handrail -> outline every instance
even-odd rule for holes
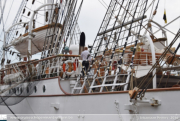
[[[67,55],[59,54],[59,55],[48,57],[44,59],[39,60],[35,60],[27,61],[27,63],[22,65],[17,66],[19,67],[22,67],[27,65],[30,64],[36,63],[47,60],[59,57],[80,57],[80,55]],[[1,70],[0,71],[0,72],[8,70],[13,69],[12,67],[10,68],[6,69],[8,68]],[[14,65],[12,64],[11,64],[9,65]],[[18,64],[17,62],[16,64]]]

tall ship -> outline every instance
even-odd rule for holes
[[[175,33],[166,28],[180,18],[178,17],[167,23],[166,10],[164,10],[163,17],[165,24],[159,22],[159,17],[156,17],[159,9],[162,5],[160,0],[110,0],[108,5],[102,0],[98,0],[105,5],[106,13],[98,30],[95,38],[91,44],[87,45],[86,36],[86,32],[82,32],[79,26],[79,17],[85,1],[81,0],[22,0],[11,26],[4,28],[6,20],[1,17],[1,25],[3,25],[2,33],[4,34],[2,47],[0,52],[1,56],[0,85],[0,114],[7,114],[15,117],[13,121],[24,120],[17,115],[50,115],[71,116],[72,120],[78,121],[82,120],[86,121],[95,120],[131,121],[146,120],[163,120],[167,119],[170,121],[180,120],[180,116],[176,115],[180,112],[179,103],[180,83],[180,42],[179,44],[180,29]],[[50,120],[57,121],[71,120],[67,118],[60,117]],[[6,0],[1,3],[1,15],[3,15]],[[158,116],[153,116],[158,114],[173,114],[168,117]],[[84,60],[82,54],[85,51],[89,52]],[[152,117],[142,117],[146,114],[153,115]],[[46,119],[41,119],[35,118],[34,120],[41,121]],[[170,40],[167,33],[171,34]],[[87,63],[88,67],[82,63]],[[13,59],[19,60],[13,62]]]

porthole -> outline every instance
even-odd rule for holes
[[[11,89],[14,91],[12,92],[16,94],[16,88]]]
[[[21,86],[20,90],[20,94],[22,94],[23,90]]]
[[[46,88],[44,84],[43,87],[43,94],[46,90]]]
[[[29,93],[29,87],[26,88],[27,93]]]
[[[22,91],[22,87],[17,87],[15,90],[14,88],[15,92],[13,92],[17,95],[21,95],[23,90]]]
[[[18,86],[16,90],[17,94],[19,94],[19,88]]]
[[[35,85],[34,87],[34,91],[36,94],[37,90],[37,87]]]
[[[12,90],[10,88],[9,93],[10,95]]]

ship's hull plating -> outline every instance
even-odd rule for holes
[[[169,90],[151,91],[147,92],[145,96],[148,100],[153,98],[161,102],[161,104],[157,106],[153,106],[152,107],[150,103],[137,103],[135,107],[137,109],[128,110],[126,106],[128,105],[131,106],[132,104],[130,101],[129,96],[127,92],[123,92],[107,93],[87,94],[73,95],[64,94],[65,91],[70,91],[70,88],[66,90],[63,90],[63,86],[68,86],[69,81],[68,83],[67,81],[62,82],[57,78],[53,78],[55,79],[44,80],[40,81],[36,86],[38,87],[36,94],[35,92],[30,96],[23,99],[22,101],[15,105],[9,106],[14,113],[19,114],[67,114],[71,115],[76,114],[80,114],[82,115],[89,114],[93,115],[98,114],[102,115],[103,114],[130,114],[134,111],[139,114],[177,114],[180,110],[179,105],[179,101],[180,97],[178,96],[180,92],[180,90],[173,88],[176,90]],[[0,113],[3,114],[12,114],[8,108],[4,105],[0,105]],[[16,98],[23,98],[21,97],[11,97],[6,100],[7,103],[9,101],[7,100],[12,100]],[[42,88],[44,84],[46,86],[46,90],[43,94],[43,90]]]

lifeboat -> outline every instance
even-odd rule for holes
[[[62,25],[58,23],[59,24],[52,23],[54,24],[50,24],[43,26],[42,26],[33,30],[32,33],[33,31],[32,46],[32,55],[40,52],[43,50],[44,43],[47,31],[47,29],[48,29],[52,28],[56,26],[55,30],[56,32],[59,28],[60,30],[62,29]],[[10,43],[10,46],[15,46],[13,47],[21,53],[21,55],[25,55],[23,56],[27,55],[28,43],[28,38],[29,40],[28,34],[30,33],[26,33],[24,34],[18,38],[14,40]],[[51,37],[50,35],[49,37]],[[48,45],[49,47],[49,44]]]

